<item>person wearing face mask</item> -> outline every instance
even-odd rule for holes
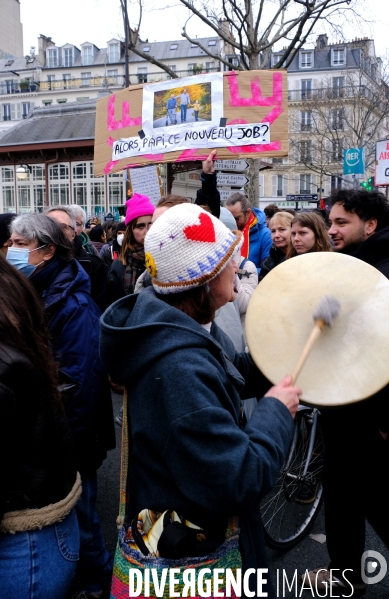
[[[145,270],[144,240],[151,225],[152,218],[155,208],[148,197],[141,194],[135,193],[126,203],[126,215],[125,222],[126,228],[123,239],[119,258],[113,261],[108,274],[108,293],[111,303],[127,295],[134,293],[135,285],[138,278]]]
[[[113,261],[119,257],[121,249],[123,242],[124,235],[126,228],[125,221],[117,222],[113,227],[112,238],[108,243],[103,246],[100,252],[100,257],[108,269],[109,269]]]
[[[272,269],[285,260],[290,243],[291,231],[291,223],[293,219],[293,215],[287,212],[279,211],[274,214],[270,219],[268,225],[271,233],[272,241],[272,245],[269,256],[261,263],[261,269],[259,277],[260,282]]]
[[[66,398],[65,409],[75,443],[76,465],[82,479],[82,496],[76,507],[81,543],[78,571],[81,588],[77,589],[88,597],[93,593],[101,593],[109,587],[112,570],[111,558],[105,546],[100,523],[96,508],[97,480],[96,473],[106,456],[108,450],[115,448],[115,437],[112,404],[108,377],[100,361],[98,347],[100,310],[90,296],[90,279],[74,256],[72,243],[65,233],[68,228],[56,218],[37,213],[20,215],[11,222],[11,244],[6,259],[29,279],[42,300],[54,355],[61,373],[66,380],[71,380],[74,389]]]

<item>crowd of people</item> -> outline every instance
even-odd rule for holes
[[[167,195],[154,206],[146,195],[135,193],[126,203],[125,222],[93,222],[87,234],[85,210],[76,205],[50,207],[43,213],[0,215],[0,285],[0,353],[1,466],[0,515],[0,587],[7,598],[100,599],[109,596],[113,561],[106,548],[96,507],[98,468],[116,443],[110,388],[125,390],[128,400],[127,417],[130,442],[129,496],[124,523],[127,532],[145,509],[158,514],[171,509],[202,530],[201,540],[186,547],[182,558],[210,554],[223,544],[229,516],[239,516],[239,548],[243,569],[268,567],[258,504],[277,479],[293,436],[295,416],[301,391],[287,374],[279,384],[272,387],[253,362],[245,342],[245,317],[252,293],[278,264],[311,252],[341,251],[367,262],[389,277],[389,206],[382,193],[340,189],[331,196],[330,225],[319,211],[294,213],[269,206],[265,212],[251,205],[245,193],[234,192],[222,208],[217,188],[213,151],[204,163],[195,205],[182,196]],[[385,389],[375,397],[355,406],[322,412],[326,448],[324,470],[326,531],[330,565],[320,569],[319,585],[346,585],[341,576],[330,580],[330,569],[351,570],[350,579],[356,590],[363,589],[360,571],[366,517],[388,546],[389,538],[384,472],[388,462],[389,413]],[[374,461],[368,484],[359,486],[357,472]],[[316,581],[319,568],[308,573]],[[274,597],[270,582],[265,590]]]

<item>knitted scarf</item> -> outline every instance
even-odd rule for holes
[[[243,236],[243,243],[241,249],[241,256],[245,258],[248,258],[249,254],[249,235],[251,227],[257,224],[258,220],[254,212],[251,212],[251,213],[246,224],[242,230]]]
[[[138,278],[145,270],[145,256],[144,245],[136,244],[133,250],[128,253],[127,260],[127,265],[125,269],[124,280],[124,287],[126,295],[134,294],[135,283]]]

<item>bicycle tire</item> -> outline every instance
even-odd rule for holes
[[[267,547],[280,551],[284,551],[293,547],[301,541],[309,532],[320,509],[323,498],[322,474],[324,447],[323,437],[320,425],[316,421],[316,430],[312,454],[306,475],[303,475],[304,467],[307,459],[309,440],[312,429],[312,410],[301,410],[296,415],[295,434],[289,455],[271,492],[265,496],[261,503],[261,512],[264,528],[265,540]],[[313,501],[305,504],[301,498],[303,485],[311,485],[316,492],[312,491]]]

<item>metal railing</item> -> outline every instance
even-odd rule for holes
[[[328,87],[324,88],[309,89],[289,90],[288,93],[288,100],[291,102],[300,102],[320,100],[349,99],[364,98],[370,101],[377,101],[377,95],[378,89],[374,90],[371,89],[366,86],[360,86],[356,85],[352,86],[336,87],[332,88]]]
[[[90,87],[95,88],[111,87],[116,86],[124,87],[125,83],[125,76],[119,74],[115,76],[102,76],[84,77],[46,81],[37,81],[26,83],[22,83],[16,80],[0,83],[0,95],[7,95],[30,92],[43,92],[59,90],[86,88]],[[153,72],[130,74],[130,85],[142,83],[149,83],[169,80],[173,78],[165,71]],[[178,78],[186,77],[201,73],[217,72],[219,68],[202,68],[201,65],[197,65],[192,69],[176,71]]]

